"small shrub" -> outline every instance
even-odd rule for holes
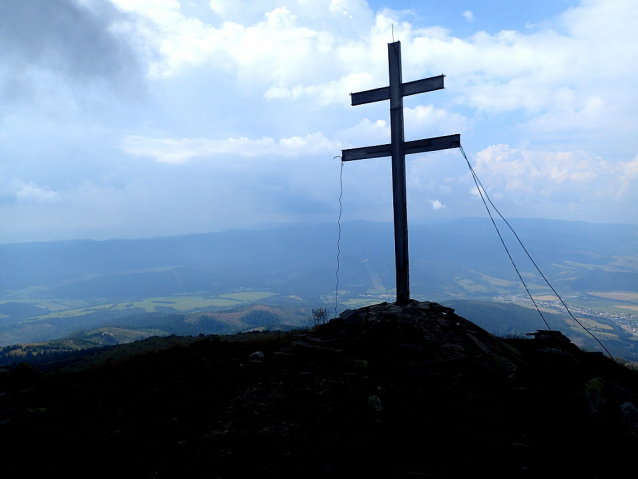
[[[312,315],[308,317],[308,320],[311,324],[313,328],[315,328],[327,322],[329,318],[329,313],[327,308],[312,308]]]

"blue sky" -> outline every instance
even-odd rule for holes
[[[251,0],[2,0],[0,14],[0,242],[150,237],[212,231],[271,223],[336,221],[339,208],[339,156],[341,149],[389,142],[389,102],[350,107],[348,93],[387,85],[387,45],[393,38],[402,42],[404,82],[445,73],[446,89],[405,98],[406,140],[460,133],[463,145],[486,189],[506,216],[638,224],[638,90],[638,11],[633,0],[539,0],[535,2],[428,0]],[[485,216],[459,150],[409,156],[407,160],[409,222],[420,222],[463,216]],[[344,220],[392,221],[390,159],[349,162],[344,169]]]

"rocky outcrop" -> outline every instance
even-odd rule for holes
[[[342,313],[339,320],[331,322],[332,328],[321,330],[326,334],[349,336],[348,332],[352,330],[357,338],[349,337],[349,341],[355,340],[365,342],[366,337],[386,343],[383,347],[389,349],[419,351],[422,359],[434,363],[439,362],[458,361],[469,362],[491,370],[496,373],[512,374],[520,363],[520,355],[518,351],[471,322],[455,314],[454,310],[436,303],[412,301],[406,306],[384,303],[355,310],[347,310]]]
[[[123,471],[134,477],[331,477],[426,477],[449,478],[482,476],[510,478],[575,477],[593,479],[624,477],[638,446],[638,375],[600,354],[583,352],[559,332],[537,331],[532,338],[498,338],[437,303],[413,301],[403,306],[386,303],[348,311],[311,331],[200,338],[191,344],[119,360],[102,367],[75,373],[31,377],[30,371],[16,372],[26,380],[14,386],[8,379],[0,400],[0,434],[12,440],[4,450],[3,472],[23,472],[19,453],[34,438],[56,437],[38,452],[40,460],[28,466],[30,475],[42,477],[86,477],[87,469],[109,478]]]

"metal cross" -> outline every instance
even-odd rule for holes
[[[400,42],[388,43],[389,77],[390,86],[351,94],[352,106],[390,99],[391,143],[382,145],[342,150],[342,161],[347,161],[392,156],[392,166],[396,275],[397,304],[407,304],[410,300],[407,213],[405,155],[460,147],[460,134],[404,142],[403,97],[445,88],[443,75],[410,82],[402,83],[401,52]]]

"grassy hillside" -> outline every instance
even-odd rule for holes
[[[233,334],[241,331],[258,330],[288,330],[308,325],[307,319],[311,308],[301,306],[257,304],[248,302],[244,303],[237,303],[232,307],[190,311],[181,313],[170,308],[170,302],[162,301],[162,308],[171,311],[121,315],[98,313],[76,316],[69,316],[20,322],[10,327],[4,326],[4,337],[14,339],[5,346],[0,348],[0,366],[25,359],[38,362],[55,353],[63,353],[117,344],[128,343],[153,336],[166,336],[170,335],[197,336],[201,334]],[[232,295],[238,302],[238,298],[263,298],[264,294],[249,293]],[[19,341],[20,336],[29,339],[35,337],[43,339],[37,341],[30,340]],[[37,331],[46,331],[46,334],[36,334]]]

